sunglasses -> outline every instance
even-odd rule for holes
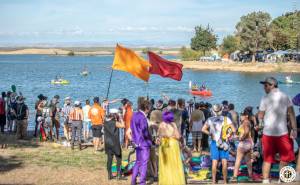
[[[269,86],[273,86],[273,85],[269,83],[265,83],[264,86],[265,87]]]

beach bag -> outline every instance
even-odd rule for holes
[[[227,123],[228,116],[224,116],[224,120],[223,122],[221,134],[221,138],[217,141],[217,144],[218,148],[219,148],[226,151],[230,149],[230,145],[228,141],[231,137],[233,134],[233,130],[232,125]]]

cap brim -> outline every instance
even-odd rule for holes
[[[260,84],[266,84],[268,82],[262,81],[260,81]]]

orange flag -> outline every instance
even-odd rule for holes
[[[148,68],[152,65],[144,59],[139,56],[133,51],[117,44],[115,51],[114,61],[112,67],[115,70],[119,70],[127,72],[138,78],[143,79],[141,80],[147,81],[149,80],[150,74]]]

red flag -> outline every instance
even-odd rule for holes
[[[180,81],[182,77],[182,69],[183,65],[181,64],[169,61],[159,56],[152,52],[148,52],[149,60],[150,64],[152,65],[149,70],[150,73],[153,74],[157,74],[163,77],[166,77],[171,78],[175,80]]]

